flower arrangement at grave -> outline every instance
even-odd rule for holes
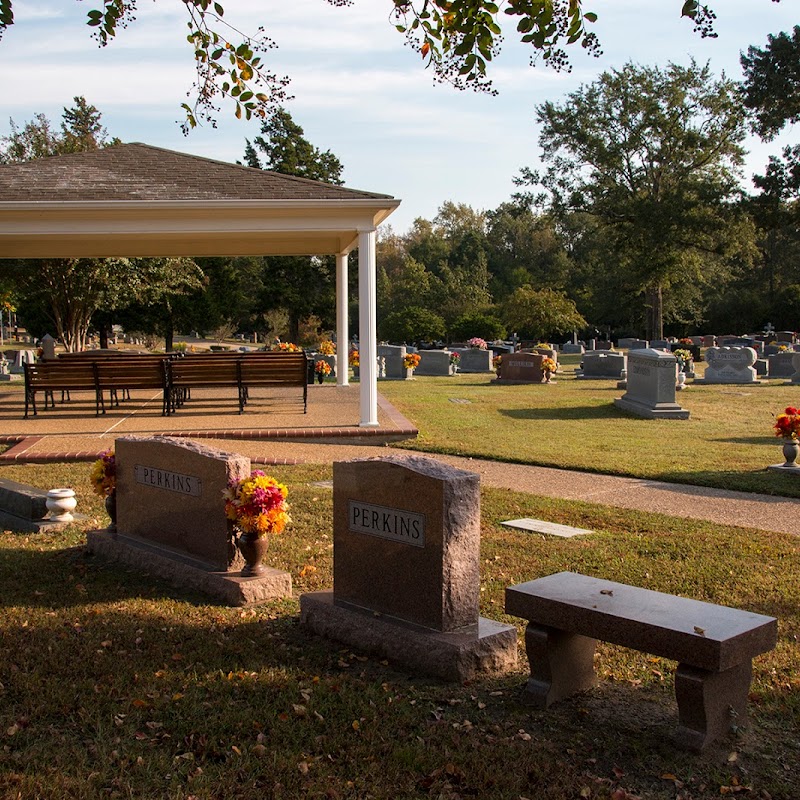
[[[460,365],[461,357],[459,353],[452,352],[449,357],[449,365],[453,368],[453,372],[457,372]]]
[[[330,375],[332,370],[330,365],[324,360],[321,359],[316,361],[314,366],[314,370],[320,384],[326,376]]]
[[[468,347],[472,349],[486,350],[488,347],[487,342],[483,339],[479,337],[473,337],[467,341]]]
[[[113,493],[116,489],[116,466],[115,455],[113,447],[102,454],[100,458],[93,463],[90,474],[90,481],[93,490],[97,495],[105,497]]]
[[[545,382],[549,383],[551,379],[552,374],[557,371],[557,364],[555,360],[549,357],[545,357],[541,363],[541,367],[544,377]]]
[[[691,351],[680,348],[673,351],[673,355],[677,358],[681,370],[686,370],[689,365],[691,365],[693,358]]]
[[[106,451],[93,463],[90,473],[90,482],[95,493],[104,498],[105,507],[111,521],[108,530],[116,531],[116,478],[117,474],[115,453],[113,447]]]
[[[783,412],[777,416],[773,427],[777,437],[796,442],[800,439],[800,410],[791,406],[787,406]]]
[[[678,343],[685,346],[692,346],[694,343],[691,338],[685,337],[678,339]]]
[[[796,463],[800,452],[800,411],[797,407],[787,406],[782,413],[777,416],[773,427],[776,436],[784,439],[783,452],[785,463],[778,468],[784,469],[788,468],[794,471],[800,470],[800,466]]]
[[[408,353],[403,358],[403,365],[405,369],[412,371],[418,367],[421,360],[420,355],[415,353]]]
[[[300,352],[303,350],[299,346],[293,343],[282,342],[278,342],[271,347],[272,351],[281,352]]]
[[[348,360],[350,366],[355,368],[360,366],[360,355],[358,349],[354,349],[349,352]]]
[[[253,470],[247,477],[231,481],[223,493],[226,518],[242,533],[254,535],[259,538],[265,537],[269,534],[277,535],[283,532],[286,526],[290,522],[287,487],[260,470]]]
[[[327,356],[331,356],[335,355],[336,351],[335,345],[332,341],[328,340],[323,340],[320,344],[318,350],[320,354]]]
[[[495,370],[498,378],[499,376],[500,378],[503,355],[497,355],[492,358],[492,366]]]
[[[780,345],[778,345],[778,352],[784,352],[788,350],[788,346],[784,344]]]

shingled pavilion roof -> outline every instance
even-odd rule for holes
[[[346,252],[356,246],[358,230],[378,226],[400,203],[393,197],[247,167],[132,142],[92,151],[51,157],[18,164],[0,165],[0,257],[177,256],[221,255],[326,254]]]
[[[336,328],[339,341],[348,341],[348,253],[358,246],[359,337],[361,357],[360,400],[360,426],[377,427],[376,308],[376,228],[401,202],[393,197],[235,165],[137,143],[121,144],[89,152],[56,156],[20,164],[0,165],[0,258],[42,258],[279,255],[336,255]],[[347,385],[347,347],[337,353],[337,383]]]

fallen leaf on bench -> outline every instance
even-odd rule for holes
[[[705,636],[705,629],[702,628],[698,626],[694,626],[694,632],[701,636]]]
[[[613,590],[600,590],[600,593],[603,595],[613,596]]]

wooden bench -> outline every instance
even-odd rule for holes
[[[273,387],[277,388],[292,387],[302,388],[303,414],[307,413],[307,389],[308,383],[307,358],[304,352],[260,352],[244,358],[240,361],[240,378],[244,405],[249,399],[249,389],[255,387]]]
[[[296,387],[301,389],[305,414],[307,409],[307,360],[304,352],[296,353],[253,352],[249,353],[217,353],[187,356],[169,361],[170,410],[175,411],[187,401],[193,388],[236,387],[240,414],[242,413],[249,399],[249,389],[256,387]]]
[[[97,390],[96,371],[96,362],[61,362],[53,360],[39,362],[35,364],[26,363],[24,367],[25,383],[25,407],[24,416],[27,420],[30,411],[37,416],[36,394],[40,392],[44,395],[44,409],[55,407],[54,392],[60,391],[64,401],[64,394],[73,391],[92,391],[95,397],[96,415],[99,415],[102,405],[102,398]]]
[[[162,415],[168,414],[170,397],[168,381],[167,357],[158,355],[140,356],[135,355],[120,357],[104,358],[95,362],[97,387],[100,398],[102,412],[105,413],[105,406],[102,393],[108,390],[110,406],[119,406],[119,393],[123,392],[126,398],[130,400],[130,391],[138,389],[162,391]]]
[[[698,751],[727,732],[735,720],[739,725],[745,718],[752,671],[752,658],[775,647],[777,635],[776,618],[564,571],[506,589],[505,610],[509,614],[528,620],[525,639],[531,672],[526,688],[533,703],[541,708],[596,684],[593,659],[597,639],[678,661],[675,677],[675,691],[678,705],[680,741],[691,750]]]

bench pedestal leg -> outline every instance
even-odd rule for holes
[[[679,725],[678,734],[680,742],[688,749],[699,752],[712,741],[726,735],[734,723],[742,723],[746,717],[747,701],[752,674],[752,665],[750,661],[722,672],[711,672],[682,664],[678,665],[675,675],[675,690],[679,713]]]
[[[525,633],[525,643],[531,671],[531,676],[527,684],[528,700],[538,707],[544,709],[560,699],[593,687],[597,682],[593,664],[596,640],[591,638],[529,623]]]

